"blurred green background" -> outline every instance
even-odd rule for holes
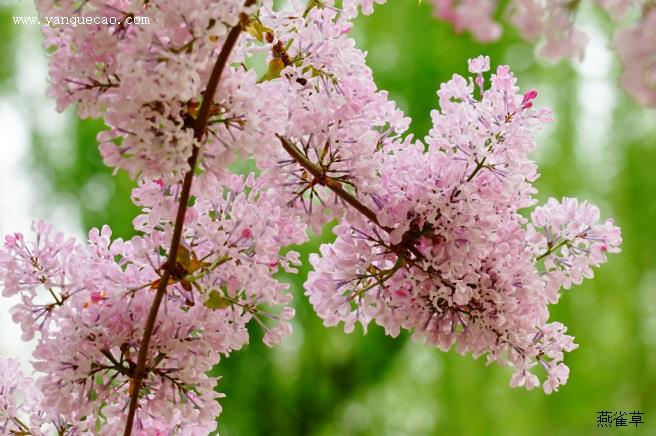
[[[261,344],[261,330],[253,328],[251,345],[223,360],[212,372],[221,377],[218,389],[226,394],[219,423],[220,435],[505,435],[656,434],[656,111],[639,107],[615,85],[620,72],[616,57],[610,50],[609,24],[605,15],[584,9],[576,20],[591,34],[591,43],[583,63],[548,64],[535,58],[533,46],[523,43],[508,26],[500,42],[481,46],[468,35],[455,35],[450,25],[433,19],[427,2],[392,0],[371,16],[358,19],[355,32],[359,44],[367,50],[379,87],[388,90],[413,120],[412,132],[423,138],[430,126],[430,110],[436,106],[435,90],[454,73],[466,74],[466,59],[481,54],[490,55],[494,64],[509,63],[518,76],[522,89],[537,88],[540,92],[539,103],[553,107],[557,121],[539,137],[540,148],[535,154],[543,173],[538,183],[541,201],[550,196],[575,196],[591,200],[621,225],[624,237],[623,252],[598,271],[594,280],[567,292],[552,312],[552,318],[565,323],[581,347],[565,358],[571,369],[570,382],[554,395],[508,388],[510,370],[412,343],[406,336],[390,340],[374,325],[367,334],[344,334],[340,328],[325,329],[311,310],[301,288],[308,270],[287,279],[295,290],[297,314],[294,334],[279,347],[271,350]],[[122,172],[113,177],[100,161],[94,137],[102,124],[92,121],[79,122],[70,113],[56,118],[63,139],[33,120],[30,129],[29,171],[39,188],[37,211],[47,219],[49,207],[65,203],[72,208],[82,230],[108,223],[117,236],[129,237],[132,233],[131,220],[137,212],[129,201],[130,180]],[[11,16],[30,9],[18,1],[1,0],[0,11],[0,94],[14,98],[28,115],[42,110],[43,101],[26,95],[22,70],[27,46],[42,63],[37,75],[46,75],[39,47],[25,42],[38,37],[38,29],[11,24]],[[638,427],[596,429],[597,411],[643,411],[645,423]],[[305,257],[332,236],[328,231],[300,249]]]

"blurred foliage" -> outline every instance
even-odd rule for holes
[[[595,79],[584,79],[570,63],[548,65],[534,59],[533,50],[508,29],[499,43],[482,46],[466,35],[454,35],[451,26],[433,19],[427,3],[393,0],[371,16],[358,19],[355,37],[366,51],[377,81],[413,119],[412,133],[422,138],[430,127],[430,110],[436,107],[435,90],[454,73],[465,74],[467,58],[482,54],[490,55],[494,64],[509,63],[517,74],[523,89],[539,88],[542,102],[553,107],[558,121],[542,137],[536,155],[543,175],[538,182],[541,201],[550,196],[579,196],[600,204],[604,216],[614,216],[622,228],[625,240],[622,253],[597,272],[595,280],[566,293],[551,317],[565,323],[581,347],[565,359],[572,369],[569,383],[552,396],[507,387],[511,371],[452,353],[444,353],[411,342],[405,337],[389,339],[373,324],[365,336],[359,331],[347,336],[340,328],[324,329],[302,294],[307,267],[294,277],[282,276],[296,293],[297,315],[294,334],[279,347],[271,350],[261,344],[262,331],[253,327],[251,345],[222,361],[211,373],[221,377],[217,390],[226,394],[218,427],[222,435],[575,435],[615,431],[596,428],[597,411],[643,411],[646,425],[621,430],[634,435],[656,434],[656,171],[656,112],[635,106],[615,85],[618,72],[615,58],[610,74],[611,96],[581,94]],[[129,202],[130,181],[123,172],[112,178],[98,156],[95,137],[102,124],[97,121],[73,121],[67,159],[54,155],[47,136],[34,133],[33,162],[56,194],[50,201],[73,196],[79,203],[82,223],[86,228],[109,224],[119,236],[129,237],[136,209]],[[12,57],[12,40],[18,26],[6,26],[10,14],[0,7],[0,57]],[[583,119],[582,114],[596,103],[603,105],[613,103],[610,121]],[[329,229],[300,249],[304,259],[323,242],[333,239]],[[10,63],[0,61],[0,84],[8,81],[13,70]],[[607,26],[603,17],[598,25]]]
[[[17,35],[16,29],[11,25],[14,8],[0,4],[0,35],[0,59],[3,59],[0,62],[0,91],[6,91],[10,81],[14,72],[14,62],[8,61],[14,58],[14,52],[16,33]]]

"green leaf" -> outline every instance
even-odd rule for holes
[[[269,63],[267,71],[261,80],[262,82],[271,80],[275,79],[279,77],[281,72],[285,67],[284,62],[279,58],[273,58]]]
[[[229,301],[224,298],[217,290],[211,290],[206,301],[205,300],[204,306],[210,309],[225,309],[230,305]]]

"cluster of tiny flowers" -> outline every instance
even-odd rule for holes
[[[410,120],[389,100],[386,92],[377,90],[371,71],[365,62],[365,53],[355,47],[355,42],[348,34],[352,26],[351,20],[357,12],[354,4],[341,10],[334,7],[308,8],[299,3],[294,2],[279,12],[269,7],[261,8],[259,24],[265,34],[261,43],[268,52],[268,72],[259,86],[268,97],[267,105],[275,98],[277,107],[285,109],[278,124],[278,133],[296,146],[305,158],[315,163],[326,177],[352,187],[362,184],[375,172],[372,158],[377,149],[391,137],[400,134],[408,128]],[[262,176],[270,185],[278,188],[279,197],[302,216],[307,217],[315,230],[327,221],[344,213],[343,203],[333,200],[329,189],[314,182],[303,167],[293,160],[281,146],[271,147],[267,141],[267,149],[255,155],[259,167],[264,171]]]
[[[487,90],[482,75],[489,67],[489,59],[481,58],[470,61],[470,71],[478,75],[472,79],[455,76],[438,91],[441,110],[433,113],[434,125],[425,143],[405,141],[384,148],[376,191],[370,193],[378,222],[370,222],[360,216],[349,216],[335,227],[336,242],[321,246],[321,255],[311,255],[313,269],[305,286],[312,305],[328,326],[344,321],[347,332],[359,321],[365,328],[371,320],[384,327],[389,336],[397,336],[403,328],[411,331],[414,338],[447,350],[455,344],[458,351],[512,366],[515,372],[510,385],[532,388],[540,384],[532,369],[539,365],[547,371],[544,391],[550,393],[567,380],[568,368],[562,363],[563,353],[576,347],[561,323],[548,323],[548,304],[556,302],[559,289],[592,277],[591,268],[606,261],[605,252],[616,252],[621,241],[618,228],[609,221],[598,225],[599,211],[590,205],[567,198],[561,203],[553,199],[534,211],[531,224],[518,211],[534,203],[531,183],[538,175],[528,155],[535,145],[533,138],[534,130],[549,119],[549,111],[533,109],[535,90],[520,95],[508,67],[498,67]]]
[[[585,202],[581,204],[575,198],[565,198],[561,203],[551,198],[544,206],[536,208],[531,217],[531,222],[528,227],[527,239],[531,250],[538,259],[543,261],[548,293],[550,302],[556,303],[558,299],[558,288],[570,289],[573,284],[581,284],[584,278],[593,278],[592,268],[606,262],[606,253],[618,253],[621,242],[620,232],[611,220],[598,224],[600,213],[598,208]]]
[[[656,5],[644,14],[641,21],[634,26],[618,32],[614,42],[624,66],[624,72],[620,83],[634,99],[645,105],[656,106]]]
[[[29,427],[22,421],[26,415],[30,416],[29,404],[33,402],[33,393],[28,390],[32,383],[31,379],[25,376],[20,369],[20,364],[16,359],[0,358],[0,432],[3,434],[10,434],[22,428],[29,430]]]
[[[173,176],[183,174],[194,143],[191,121],[195,115],[214,61],[231,27],[237,23],[244,8],[244,0],[227,0],[219,2],[206,0],[169,0],[162,2],[114,0],[65,1],[38,0],[36,4],[41,16],[114,16],[121,24],[112,25],[58,26],[44,28],[45,47],[53,50],[49,62],[51,84],[50,95],[56,99],[58,110],[75,103],[80,117],[102,117],[109,128],[99,136],[101,154],[108,166],[129,171],[135,177],[158,177],[164,174]],[[226,138],[224,131],[238,130],[248,108],[239,103],[229,107],[224,93],[217,95],[211,111],[211,131]],[[230,69],[231,85],[222,89],[235,99],[240,100],[239,88],[255,83],[255,74],[238,69]],[[204,155],[215,156],[223,154],[226,146],[217,139],[204,143]],[[124,23],[129,16],[149,17],[150,25],[130,26]],[[208,160],[205,164],[227,165],[226,159]]]
[[[278,10],[271,1],[147,0],[36,1],[43,16],[97,15],[150,17],[151,26],[107,26],[45,27],[44,32],[50,55],[51,94],[61,109],[74,104],[80,117],[101,117],[109,128],[97,138],[107,166],[128,171],[138,183],[131,199],[143,212],[132,222],[138,235],[129,240],[113,239],[109,227],[91,230],[86,244],[64,236],[40,220],[33,223],[33,239],[19,233],[7,235],[0,253],[0,288],[5,296],[20,299],[11,312],[26,340],[35,339],[33,391],[28,410],[16,400],[16,385],[9,379],[13,363],[0,366],[0,393],[8,394],[2,425],[59,429],[60,434],[121,434],[133,393],[140,399],[133,431],[141,435],[198,435],[211,433],[221,409],[208,370],[223,357],[249,343],[248,324],[260,326],[266,345],[274,346],[291,333],[292,305],[288,285],[275,279],[278,272],[296,273],[301,257],[286,247],[307,242],[309,228],[318,231],[328,221],[337,220],[337,240],[309,259],[314,267],[305,288],[318,315],[330,326],[343,321],[348,332],[373,320],[394,337],[406,328],[417,338],[445,350],[456,344],[459,351],[513,366],[512,386],[538,386],[534,366],[546,368],[545,392],[551,392],[568,379],[562,353],[576,347],[562,324],[548,322],[548,304],[556,302],[560,288],[577,284],[620,245],[619,231],[611,222],[597,224],[599,212],[587,203],[549,201],[527,221],[518,211],[534,205],[536,166],[529,158],[536,128],[551,119],[549,110],[533,108],[536,90],[520,94],[509,67],[499,66],[486,87],[490,58],[482,57],[470,60],[471,79],[455,76],[438,90],[440,110],[433,111],[433,128],[423,143],[406,134],[410,121],[377,86],[361,52],[349,34],[353,19],[384,0],[329,0],[291,1]],[[212,100],[203,100],[206,84],[226,52],[229,56]],[[231,174],[228,165],[238,158],[251,160],[258,170],[244,177]],[[136,367],[144,334],[151,339],[142,373]],[[158,295],[164,299],[150,334],[146,325]],[[207,125],[197,125],[201,106],[210,110]],[[180,244],[174,259],[168,251],[179,235]],[[263,73],[256,74],[258,60],[266,59]],[[177,214],[188,192],[185,215]]]
[[[19,362],[15,359],[0,357],[0,434],[4,435],[47,436],[54,434],[65,436],[78,436],[82,430],[88,429],[84,426],[73,426],[60,416],[49,413],[41,408],[41,393],[35,386],[32,378],[28,377],[21,371]]]
[[[492,0],[466,0],[462,1],[444,0],[433,0],[434,14],[437,18],[445,20],[452,23],[456,32],[462,32],[467,31],[471,32],[476,39],[483,42],[488,42],[493,41],[499,38],[502,32],[501,26],[493,19],[497,6],[496,2]]]
[[[165,247],[172,231],[172,213],[179,187],[157,182],[141,183],[134,193],[134,202],[143,207],[144,213],[135,219],[135,228],[144,234],[129,241],[112,240],[109,227],[89,232],[89,244],[81,244],[58,233],[53,235],[50,226],[42,222],[33,224],[34,240],[28,241],[21,233],[8,236],[0,253],[0,282],[5,296],[21,295],[21,302],[13,310],[14,319],[23,327],[25,338],[38,337],[34,358],[34,369],[44,375],[36,379],[44,410],[55,410],[70,423],[82,422],[102,429],[102,434],[118,434],[124,422],[125,403],[130,391],[140,339],[167,254]],[[178,252],[175,273],[171,276],[163,312],[155,327],[147,367],[148,375],[142,388],[142,416],[163,423],[182,434],[189,434],[188,423],[201,434],[210,432],[220,411],[213,380],[205,374],[220,358],[248,343],[247,323],[254,319],[265,331],[264,342],[272,346],[292,331],[288,322],[294,315],[286,285],[272,278],[281,269],[293,272],[299,256],[292,251],[281,257],[280,248],[306,240],[305,226],[273,202],[270,193],[260,188],[252,178],[230,177],[220,183],[207,181],[208,174],[197,184],[203,194],[188,211],[182,249]],[[140,419],[136,428],[151,428],[152,424]]]
[[[654,49],[656,22],[656,9],[650,0],[595,0],[595,4],[607,12],[611,19],[616,22],[624,21],[629,11],[641,13],[639,22],[632,27],[619,30],[615,36],[615,44],[625,70],[621,82],[626,91],[643,105],[656,106],[656,53]],[[519,32],[522,37],[529,41],[543,40],[538,54],[552,60],[558,60],[564,58],[583,58],[589,37],[575,25],[576,15],[583,2],[577,1],[543,0],[512,0],[504,9],[509,21]],[[489,42],[498,39],[501,34],[501,27],[494,18],[497,13],[497,2],[490,0],[432,0],[435,17],[451,22],[456,32],[469,31],[480,42]]]

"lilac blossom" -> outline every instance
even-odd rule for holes
[[[439,109],[432,111],[433,128],[422,142],[408,134],[410,120],[375,82],[362,52],[350,36],[354,18],[385,0],[345,0],[340,10],[332,0],[292,1],[279,11],[271,1],[108,1],[38,0],[40,15],[148,16],[153,26],[110,26],[44,27],[45,46],[52,49],[49,64],[52,96],[61,110],[74,105],[79,117],[101,117],[108,128],[97,137],[106,165],[127,172],[138,182],[131,199],[142,211],[132,223],[138,235],[128,240],[113,238],[109,226],[90,230],[86,243],[68,238],[42,221],[34,221],[32,235],[8,234],[0,251],[0,287],[4,296],[21,298],[11,312],[27,340],[35,338],[34,381],[21,378],[14,361],[0,359],[0,426],[24,425],[34,436],[55,427],[61,434],[125,434],[194,435],[211,433],[221,409],[215,380],[206,375],[213,365],[248,344],[250,323],[263,329],[265,345],[274,346],[291,333],[294,310],[289,285],[278,280],[278,272],[297,273],[301,255],[288,247],[306,242],[309,233],[336,219],[336,240],[309,257],[313,268],[304,289],[317,314],[328,327],[343,323],[346,331],[375,322],[393,337],[408,329],[415,340],[513,367],[510,386],[541,387],[549,394],[568,380],[563,354],[577,348],[564,325],[549,320],[549,305],[557,302],[560,290],[578,284],[620,247],[621,233],[611,220],[599,225],[599,210],[585,202],[549,200],[527,219],[520,212],[535,206],[537,167],[529,156],[535,147],[535,131],[553,119],[549,110],[534,107],[538,91],[520,92],[509,66],[500,66],[490,75],[491,60],[483,55],[469,61],[470,79],[455,75],[438,90]],[[469,29],[490,9],[444,3],[443,9]],[[243,177],[230,173],[230,162],[251,158],[257,170]],[[257,54],[266,58],[266,73],[258,75],[247,63]],[[483,39],[495,39],[500,29],[490,20],[479,30]],[[28,406],[16,399],[19,387],[34,399]],[[546,370],[546,381],[536,377],[539,368]]]
[[[499,66],[481,97],[476,99],[474,81],[483,86],[481,73],[489,68],[489,59],[481,57],[470,61],[470,72],[478,74],[474,80],[456,76],[439,89],[440,110],[433,111],[433,127],[424,142],[397,142],[381,150],[380,180],[376,183],[376,222],[352,215],[335,227],[336,242],[321,246],[320,255],[310,255],[314,271],[309,274],[305,289],[316,311],[328,327],[342,322],[349,333],[359,321],[365,329],[371,321],[384,327],[387,334],[396,337],[403,328],[412,332],[412,337],[446,351],[454,346],[459,353],[480,356],[515,369],[510,385],[532,388],[541,384],[534,372],[543,367],[547,376],[542,386],[547,394],[566,382],[570,370],[562,363],[565,353],[577,347],[562,324],[549,321],[548,305],[558,302],[558,291],[592,277],[592,268],[606,262],[606,253],[618,252],[621,241],[619,230],[611,221],[598,225],[599,209],[569,198],[560,203],[553,199],[534,210],[530,224],[519,212],[535,204],[533,182],[537,177],[536,165],[528,158],[535,145],[535,130],[550,120],[550,112],[532,107],[537,92],[520,93],[507,66]]]
[[[638,22],[631,26],[619,28],[614,37],[616,48],[625,71],[620,81],[623,88],[640,103],[647,106],[656,106],[656,73],[654,49],[656,22],[656,9],[653,3],[647,0],[595,0],[594,3],[608,14],[613,22],[622,24],[630,11],[640,16]],[[551,60],[560,60],[566,58],[583,59],[589,37],[577,25],[577,14],[582,6],[582,1],[538,0],[512,0],[505,6],[504,15],[526,41],[540,41],[539,55]],[[435,17],[452,23],[456,32],[468,31],[480,42],[490,42],[498,39],[502,32],[500,24],[495,21],[499,4],[491,0],[432,0]]]

